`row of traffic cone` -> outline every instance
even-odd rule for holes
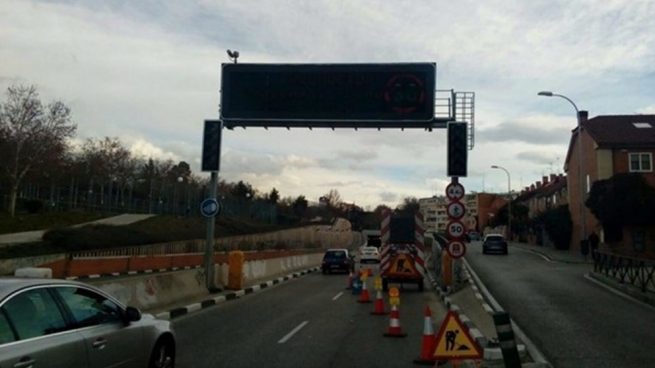
[[[424,328],[421,346],[421,351],[418,359],[414,359],[414,363],[424,365],[434,365],[437,361],[433,354],[436,347],[436,338],[433,327],[430,308],[427,305],[424,314]],[[393,303],[391,310],[388,330],[384,334],[385,337],[406,337],[407,335],[402,329],[400,322],[400,314],[397,306]],[[386,315],[382,290],[377,290],[374,306],[374,311],[370,313],[373,315]],[[365,282],[361,282],[361,290],[359,293],[360,297],[357,301],[360,303],[369,303],[371,302],[368,290]],[[353,288],[353,284],[354,280],[352,272],[350,272],[347,288]]]

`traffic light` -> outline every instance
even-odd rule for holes
[[[221,134],[222,130],[222,122],[219,120],[205,120],[204,124],[203,141],[201,171],[219,171],[220,161]]]
[[[467,177],[467,164],[468,140],[467,123],[451,122],[448,125],[448,134],[447,157],[448,161],[447,170],[447,175],[451,177]]]

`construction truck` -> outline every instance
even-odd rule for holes
[[[381,246],[380,250],[381,256],[380,272],[384,291],[388,290],[388,284],[392,282],[404,284],[409,283],[414,283],[418,285],[418,290],[423,292],[425,269],[425,254],[423,220],[420,213],[415,215],[405,214],[393,214],[388,210],[384,215],[381,226]]]

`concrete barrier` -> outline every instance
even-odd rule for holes
[[[170,272],[137,275],[129,277],[113,278],[104,278],[85,280],[89,283],[111,294],[124,303],[145,310],[159,309],[192,299],[209,295],[205,287],[204,269],[181,270]],[[248,261],[244,262],[244,287],[252,286],[264,281],[296,271],[318,266],[322,258],[323,253],[314,253],[275,258]],[[228,263],[215,265],[216,284],[222,288],[227,285],[228,275]]]

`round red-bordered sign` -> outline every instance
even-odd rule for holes
[[[450,256],[455,259],[457,259],[463,257],[466,253],[466,247],[464,243],[459,241],[452,241],[448,243],[447,247],[447,251]]]
[[[448,216],[452,219],[460,219],[464,216],[466,211],[464,206],[461,202],[457,201],[452,201],[454,202],[449,203],[447,207],[447,212]]]
[[[457,239],[463,237],[463,236],[465,232],[465,228],[464,224],[460,221],[456,220],[455,220],[448,222],[448,223],[446,227],[446,232],[450,239]]]
[[[465,190],[462,184],[453,182],[449,184],[446,188],[446,195],[448,199],[453,200],[459,200],[463,198],[465,193]]]

